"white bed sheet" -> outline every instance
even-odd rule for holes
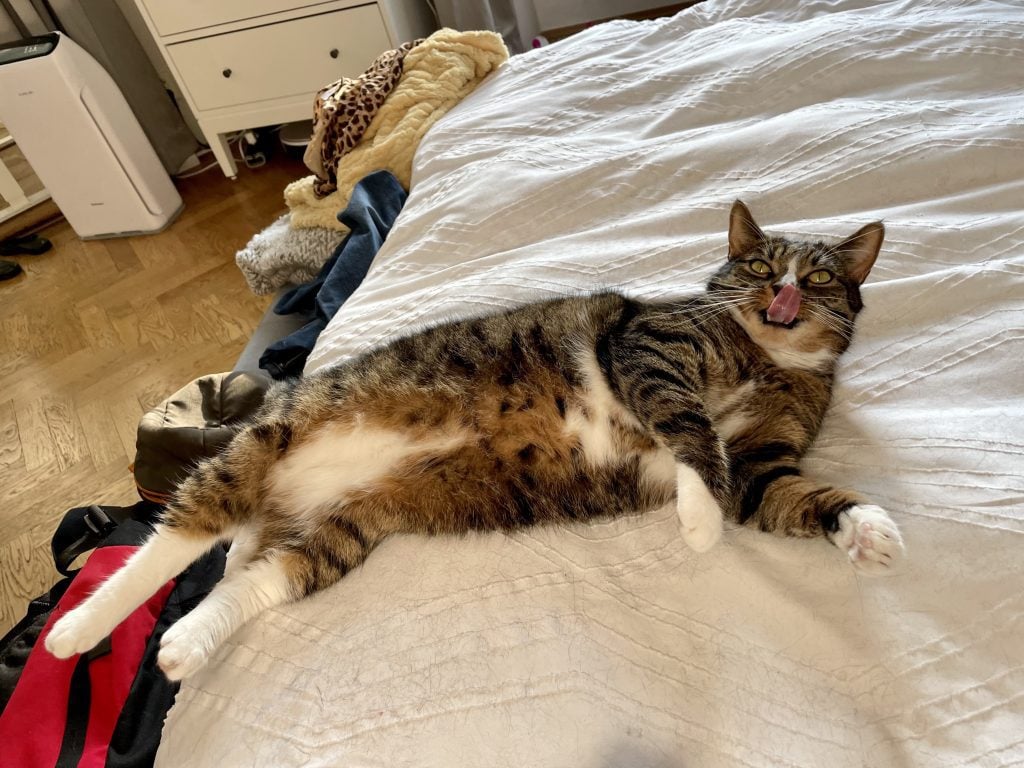
[[[341,584],[312,599],[273,611],[238,632],[206,670],[184,685],[166,725],[158,766],[597,766],[610,768],[698,766],[1010,766],[1024,762],[1024,461],[1024,211],[1024,17],[1018,4],[990,2],[788,2],[713,0],[662,22],[608,24],[512,61],[433,129],[419,150],[410,201],[364,283],[326,330],[308,365],[312,371],[427,323],[608,285],[651,299],[695,289],[724,256],[728,206],[742,197],[769,230],[839,236],[876,217],[885,219],[889,237],[867,287],[857,340],[845,359],[827,424],[805,466],[808,474],[860,489],[891,510],[904,532],[910,555],[904,571],[887,579],[863,579],[825,542],[792,541],[732,528],[714,551],[698,556],[682,545],[672,510],[595,525],[458,539],[395,538]]]

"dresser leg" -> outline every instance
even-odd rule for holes
[[[230,145],[225,134],[219,134],[209,131],[204,128],[203,132],[216,159],[225,176],[234,179],[237,177],[237,168]]]

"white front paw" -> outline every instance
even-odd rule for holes
[[[721,509],[704,482],[696,472],[688,466],[680,465],[677,470],[677,511],[682,527],[682,533],[684,540],[689,547],[698,552],[705,552],[715,545],[721,537],[723,524],[723,515]]]
[[[161,640],[161,647],[157,657],[157,664],[170,681],[179,681],[193,674],[206,664],[210,654],[208,647],[197,635],[188,631],[185,625],[181,625],[185,631],[173,631],[180,623],[168,628]]]
[[[863,573],[871,575],[881,575],[891,572],[905,556],[905,549],[898,529],[885,510],[875,505],[857,505],[839,514],[839,529],[832,538],[834,544],[846,552],[854,566]]]
[[[52,626],[44,641],[45,648],[58,659],[65,659],[92,649],[108,634],[105,622],[99,621],[88,608],[76,608],[64,615]]]

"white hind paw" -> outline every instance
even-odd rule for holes
[[[193,674],[205,665],[209,658],[209,651],[205,645],[195,637],[183,632],[172,633],[173,625],[161,639],[161,648],[157,657],[157,664],[170,681],[179,681]]]
[[[905,555],[905,548],[897,526],[883,509],[875,505],[857,505],[839,514],[839,531],[833,535],[833,543],[848,554],[851,561],[858,570],[869,575],[882,575],[890,573],[898,566]]]
[[[105,623],[87,609],[78,608],[71,611],[59,619],[52,627],[43,642],[47,650],[58,659],[65,659],[92,649],[110,633]]]
[[[721,509],[703,481],[695,471],[682,464],[677,471],[677,513],[681,522],[683,539],[689,547],[698,552],[704,552],[712,548],[721,537],[723,525],[723,517]]]

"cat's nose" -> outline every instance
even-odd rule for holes
[[[777,296],[784,287],[791,284],[794,288],[799,288],[799,284],[795,274],[793,271],[788,271],[780,277],[777,282],[772,285],[773,294]]]

